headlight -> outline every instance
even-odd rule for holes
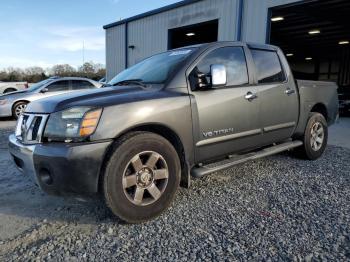
[[[96,109],[89,107],[77,107],[66,110],[54,113],[50,115],[45,129],[44,136],[49,141],[55,141],[78,142],[83,140],[87,137],[93,134],[96,129],[99,120],[103,109]]]
[[[5,105],[7,103],[7,99],[0,99],[0,105]]]

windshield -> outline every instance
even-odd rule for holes
[[[114,85],[118,83],[130,80],[137,80],[146,84],[162,84],[166,82],[171,75],[174,69],[183,61],[187,58],[194,49],[192,47],[191,49],[187,48],[187,49],[176,50],[163,53],[156,55],[146,59],[131,67],[123,71],[113,78],[108,84],[110,85]]]
[[[40,88],[47,83],[51,81],[51,79],[48,79],[44,80],[30,86],[27,90],[30,91],[34,91]]]

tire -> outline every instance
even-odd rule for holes
[[[323,115],[319,113],[310,113],[309,119],[302,139],[304,144],[300,147],[295,150],[297,156],[301,158],[311,160],[315,160],[322,156],[324,152],[327,145],[328,137],[328,127],[327,122]]]
[[[116,142],[105,168],[102,185],[105,202],[114,215],[129,223],[139,223],[158,216],[168,208],[174,198],[180,183],[181,169],[180,161],[177,152],[168,140],[156,134],[148,132],[134,132],[125,136]]]
[[[21,102],[17,102],[13,107],[12,112],[12,116],[16,119],[18,119],[21,114],[23,113],[28,103],[29,102],[22,101]]]
[[[8,88],[2,93],[7,94],[8,93],[18,91],[14,88]]]

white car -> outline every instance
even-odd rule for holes
[[[11,92],[20,91],[25,89],[28,88],[28,83],[26,82],[4,82],[0,81],[0,94],[10,93]]]
[[[27,89],[11,93],[0,95],[0,117],[7,117],[12,116],[17,119],[24,111],[28,103],[37,100],[47,97],[62,94],[76,91],[82,92],[90,89],[99,88],[103,86],[102,84],[92,80],[86,78],[72,77],[52,77],[42,81],[33,85]]]

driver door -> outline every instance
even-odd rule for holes
[[[261,141],[261,128],[258,117],[259,105],[259,99],[254,98],[248,99],[256,94],[257,89],[248,73],[247,61],[243,46],[227,46],[214,49],[206,53],[194,67],[189,76],[189,80],[191,87],[191,99],[195,140],[195,152],[196,162],[200,162],[237,152],[258,146]],[[210,65],[225,65],[227,76],[227,84],[217,88],[211,87],[200,89],[195,87],[195,83],[196,75],[201,74],[210,75]],[[203,81],[210,82],[210,77]]]

